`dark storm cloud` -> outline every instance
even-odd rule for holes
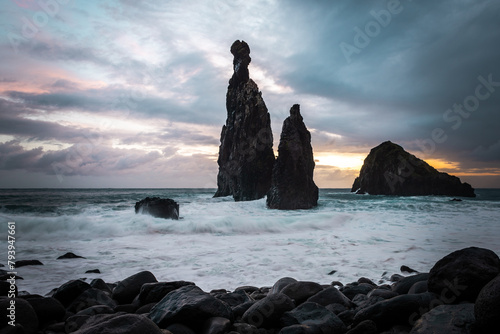
[[[73,142],[80,141],[85,138],[90,138],[100,136],[97,132],[86,129],[75,127],[61,125],[57,123],[38,120],[28,119],[21,116],[24,114],[29,114],[33,112],[22,103],[13,102],[0,98],[0,133],[13,136],[17,138],[23,138],[29,141],[36,140],[42,141],[53,139],[64,142]]]
[[[110,147],[80,143],[72,146],[66,149],[55,151],[43,151],[42,147],[29,150],[22,147],[18,141],[12,141],[5,143],[0,143],[0,170],[10,170],[23,169],[32,172],[37,172],[45,174],[62,176],[89,175],[111,175],[115,173],[130,171],[141,167],[157,160],[163,155],[155,151],[147,153],[140,150],[128,150],[114,149]]]
[[[466,157],[479,159],[480,155],[471,153],[476,147],[490,147],[500,140],[497,129],[500,124],[500,87],[493,87],[494,91],[466,118],[462,116],[462,123],[455,130],[457,113],[449,114],[445,121],[445,112],[455,104],[463,104],[468,96],[474,96],[476,87],[481,84],[479,77],[487,79],[491,75],[494,82],[500,82],[500,69],[498,65],[500,54],[500,3],[492,1],[407,1],[401,0],[397,8],[398,13],[383,17],[389,11],[388,7],[391,1],[359,1],[335,5],[330,2],[321,2],[321,8],[303,3],[295,3],[303,10],[303,15],[295,15],[295,30],[304,29],[308,24],[315,37],[304,42],[308,47],[286,59],[290,70],[283,74],[287,84],[294,88],[295,92],[321,96],[333,100],[328,117],[315,119],[314,127],[357,138],[360,143],[374,143],[387,139],[409,142],[432,138],[432,131],[436,128],[442,128],[448,137],[443,143],[437,143],[436,154],[450,158]],[[500,157],[495,150],[484,150],[483,159],[499,161]],[[350,106],[352,111],[345,113],[337,111],[334,101],[339,101]],[[342,42],[354,47],[358,50],[346,57],[341,47]],[[372,37],[367,36],[365,28],[378,25],[379,31],[372,29]],[[352,117],[359,109],[367,112],[362,118]],[[357,32],[358,27],[366,37],[367,44],[355,43],[364,40]],[[386,27],[379,23],[377,18],[385,20]],[[295,12],[297,8],[289,7],[290,12]],[[411,149],[420,149],[415,144]]]
[[[5,170],[13,170],[17,169],[24,168],[35,165],[42,155],[42,148],[38,148],[30,150],[24,150],[19,144],[19,142],[13,141],[4,143],[0,143],[0,169]]]

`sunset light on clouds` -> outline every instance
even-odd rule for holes
[[[270,114],[276,155],[282,123],[294,103],[300,104],[305,123],[311,132],[316,165],[315,180],[319,187],[350,187],[370,149],[387,140],[395,142],[441,171],[454,174],[475,187],[500,187],[500,68],[498,61],[500,54],[500,4],[495,1],[399,1],[399,10],[361,45],[362,37],[355,35],[387,8],[387,1],[318,2],[265,0],[253,1],[145,1],[7,0],[1,6],[0,94],[0,187],[216,187],[218,149],[221,129],[226,119],[225,94],[233,70],[230,46],[236,39],[245,40],[251,48],[250,77],[257,83]],[[350,45],[358,51],[348,53],[341,45]],[[464,105],[461,112],[454,105]]]

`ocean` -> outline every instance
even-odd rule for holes
[[[15,260],[39,260],[45,265],[18,267],[18,289],[43,295],[71,279],[84,278],[89,281],[99,277],[108,282],[115,282],[143,270],[149,270],[161,281],[185,280],[194,282],[206,291],[222,288],[230,290],[242,285],[269,286],[284,276],[327,284],[333,281],[348,283],[363,276],[378,282],[386,282],[403,264],[422,272],[429,271],[435,262],[452,251],[471,246],[488,248],[500,255],[500,189],[476,189],[477,198],[464,198],[461,202],[440,196],[406,197],[355,195],[347,189],[320,189],[318,208],[310,210],[284,211],[266,209],[265,199],[247,202],[234,202],[231,197],[212,199],[215,189],[0,189],[1,264],[7,265],[7,248],[8,222],[15,222]],[[167,220],[134,213],[134,203],[148,196],[172,198],[180,204],[180,220]],[[55,260],[66,252],[72,252],[86,259]],[[85,274],[90,269],[99,269],[101,274]]]

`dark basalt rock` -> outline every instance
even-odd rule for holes
[[[57,289],[52,297],[53,297],[63,304],[66,308],[81,294],[92,287],[89,284],[81,280],[72,280],[65,283]]]
[[[231,321],[228,319],[220,317],[212,317],[214,318],[210,318],[205,321],[200,332],[203,334],[219,334],[228,333],[230,328],[231,328]]]
[[[253,304],[242,316],[242,321],[258,328],[269,328],[278,327],[280,318],[285,312],[293,310],[295,306],[294,302],[286,295],[282,293],[269,294],[269,295]]]
[[[169,219],[179,219],[179,204],[171,199],[162,199],[158,197],[148,197],[140,201],[135,203],[135,213],[149,214],[154,217]]]
[[[342,305],[348,308],[353,305],[351,301],[341,292],[335,287],[329,287],[317,293],[309,298],[306,302],[313,302],[325,306],[334,303]]]
[[[80,258],[84,259],[86,258],[75,254],[71,252],[68,252],[66,253],[65,254],[58,257],[57,260],[64,259],[71,259]]]
[[[307,302],[284,314],[281,318],[281,322],[283,326],[302,325],[318,327],[320,333],[343,333],[347,331],[344,323],[334,314],[319,304],[312,302]]]
[[[243,41],[236,40],[231,47],[231,52],[234,56],[233,64],[234,74],[230,80],[226,98],[227,119],[221,133],[218,162],[219,168],[217,179],[218,189],[213,197],[233,196],[234,200],[239,201],[255,200],[264,197],[270,188],[273,167],[275,159],[272,147],[273,139],[270,123],[270,116],[260,92],[254,81],[249,78],[248,66],[251,60],[249,55],[250,51],[248,44]]]
[[[92,306],[103,305],[107,306],[113,309],[117,306],[115,301],[109,297],[106,293],[101,290],[93,288],[90,288],[85,291],[76,298],[67,308],[69,312],[77,313]]]
[[[272,294],[281,292],[286,286],[292,283],[296,283],[297,281],[296,279],[289,277],[285,277],[281,278],[274,284],[269,293]]]
[[[448,304],[458,303],[464,301],[475,302],[476,298],[483,287],[500,273],[500,259],[493,251],[486,249],[474,247],[471,247],[453,252],[444,257],[436,263],[430,271],[428,281],[428,290],[441,296],[443,301]]]
[[[158,334],[164,333],[149,319],[143,315],[129,314],[106,314],[104,315],[96,315],[91,317],[87,320],[84,323],[74,334],[94,334],[98,333],[117,334],[139,333]]]
[[[142,271],[127,278],[118,283],[118,284],[113,290],[112,298],[116,300],[118,303],[123,304],[131,303],[134,299],[140,292],[143,285],[147,283],[156,283],[157,281],[156,277],[152,273],[148,271]]]
[[[152,303],[157,303],[162,299],[169,293],[175,290],[184,286],[190,285],[194,286],[195,284],[193,282],[179,281],[173,281],[171,282],[167,282],[147,283],[142,285],[138,298],[141,305]]]
[[[500,275],[498,275],[485,286],[483,288],[480,292],[476,300],[474,307],[474,312],[478,327],[481,329],[483,333],[500,333],[500,323],[498,320],[500,313]]]
[[[356,325],[361,322],[367,320],[371,320],[375,322],[378,329],[387,329],[395,325],[410,325],[419,318],[420,312],[422,310],[427,310],[433,299],[433,295],[426,293],[422,294],[402,295],[378,302],[373,305],[363,308],[357,312],[353,320]]]
[[[315,295],[323,290],[322,286],[315,282],[301,281],[296,282],[288,284],[281,292],[289,297],[294,301],[295,305],[299,305],[304,302],[309,298]]]
[[[475,321],[474,314],[474,304],[466,303],[467,304],[453,305],[440,305],[426,313],[416,322],[412,329],[411,334],[447,333],[448,334],[466,334],[471,333],[472,327]]]
[[[62,321],[66,313],[64,306],[57,300],[51,297],[40,297],[38,298],[30,298],[26,299],[32,307],[36,314],[40,324],[44,324],[55,321]]]
[[[362,284],[357,284],[347,285],[341,289],[341,291],[345,296],[351,300],[357,295],[360,294],[367,295],[370,291],[374,290],[375,287],[370,284],[364,283],[360,283]]]
[[[475,197],[474,189],[467,183],[462,183],[459,178],[436,170],[424,161],[407,152],[400,146],[389,141],[387,141],[372,149],[366,158],[358,176],[353,183],[352,192],[363,193],[368,193],[372,195],[396,195],[405,196],[438,195],[471,197]]]
[[[273,169],[272,185],[267,195],[267,206],[272,209],[281,209],[285,210],[302,209],[308,209],[317,206],[318,196],[318,189],[313,180],[313,174],[315,165],[311,143],[311,136],[304,123],[300,111],[300,106],[296,104],[291,108],[289,117],[284,121],[278,150],[279,154]]]
[[[232,319],[233,316],[231,308],[226,304],[200,289],[199,287],[191,285],[187,285],[173,291],[168,294],[152,308],[149,314],[149,318],[159,326],[164,328],[172,324],[179,323],[187,325],[193,325],[193,320],[198,319],[196,324],[200,324],[206,319],[214,317],[220,317],[228,319]]]
[[[39,325],[39,321],[36,312],[28,301],[20,298],[14,298],[0,297],[0,328],[2,328],[2,333],[16,333],[35,334]],[[7,323],[13,320],[16,325],[15,328]],[[10,332],[5,328],[11,328]],[[12,311],[12,307],[14,307],[14,311]]]
[[[15,267],[18,268],[25,266],[34,265],[43,265],[43,263],[41,261],[37,260],[19,260],[15,262]]]
[[[427,281],[429,277],[429,273],[423,273],[419,274],[406,277],[403,278],[394,284],[392,290],[399,294],[407,294],[411,287],[416,283],[422,281]]]
[[[84,273],[97,273],[97,274],[101,273],[99,269],[90,269],[92,270],[88,270]]]

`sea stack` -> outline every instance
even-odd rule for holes
[[[234,57],[233,64],[234,72],[230,80],[226,97],[227,118],[226,123],[222,128],[218,160],[219,170],[217,178],[218,189],[213,197],[219,197],[232,195],[235,201],[244,201],[260,199],[265,196],[271,185],[272,170],[275,159],[273,149],[273,139],[268,110],[257,86],[253,80],[249,78],[248,66],[251,60],[250,55],[250,48],[246,42],[237,40],[233,44],[230,50]]]
[[[311,143],[311,136],[304,123],[300,111],[300,106],[296,104],[291,108],[289,117],[284,121],[278,149],[278,156],[273,171],[272,184],[267,196],[267,206],[272,209],[292,210],[295,209],[309,209],[317,205],[318,195],[318,189],[313,180],[313,174],[315,165]]]
[[[437,170],[424,161],[407,152],[400,146],[389,141],[387,141],[372,149],[366,158],[358,176],[355,180],[351,191],[363,194],[380,195],[416,196],[425,195],[437,195],[471,197],[475,197],[474,189],[467,183],[462,183],[459,178]]]

